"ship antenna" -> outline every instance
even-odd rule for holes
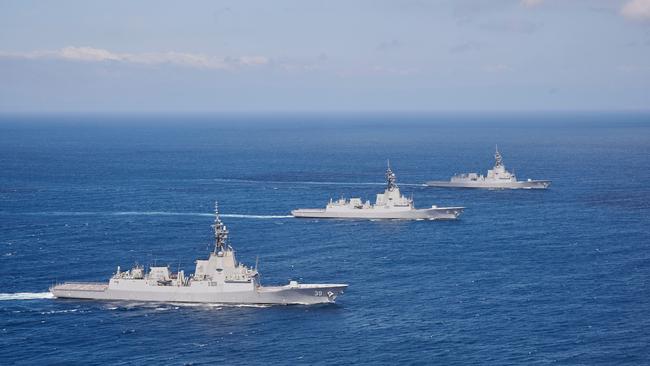
[[[387,168],[386,172],[387,186],[387,190],[391,191],[397,188],[396,181],[396,177],[394,173],[392,171],[390,167],[390,163],[388,159],[387,161]]]
[[[228,232],[227,228],[220,219],[218,208],[218,203],[219,202],[215,201],[215,220],[212,226],[214,230],[215,240],[215,244],[214,253],[224,250],[226,248],[228,236]]]
[[[500,166],[503,164],[502,161],[502,157],[498,149],[498,145],[495,145],[495,166]]]

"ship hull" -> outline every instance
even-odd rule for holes
[[[406,210],[400,211],[376,209],[360,209],[338,210],[314,209],[298,209],[291,212],[294,217],[301,218],[315,218],[338,219],[388,219],[411,220],[450,220],[457,219],[463,211],[464,207],[439,207],[441,208],[420,209]]]
[[[57,298],[79,299],[112,301],[158,302],[171,303],[203,303],[210,304],[255,305],[306,305],[334,303],[337,296],[343,293],[347,286],[342,284],[305,284],[281,286],[259,287],[252,290],[232,291],[221,291],[217,288],[207,292],[203,289],[194,289],[189,286],[183,287],[161,286],[144,286],[140,289],[115,289],[106,284],[96,283],[85,284],[75,283],[67,283],[54,286],[49,291]]]
[[[492,182],[478,181],[462,182],[440,181],[429,181],[424,184],[427,186],[432,187],[455,188],[467,188],[490,189],[547,189],[550,185],[552,181],[544,180],[532,180],[530,181],[504,182]]]

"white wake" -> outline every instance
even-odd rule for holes
[[[62,211],[52,211],[50,212],[33,212],[13,213],[13,215],[50,216],[191,216],[214,217],[214,213],[179,212],[159,211],[130,211],[108,212],[75,211],[66,212]],[[222,217],[253,219],[280,219],[291,218],[294,216],[288,215],[264,215],[242,214],[221,214]],[[0,212],[0,214],[5,214],[12,215],[12,213],[6,212]]]
[[[259,180],[237,179],[220,178],[216,178],[212,181],[223,182],[243,183],[264,184],[286,184],[309,185],[323,185],[328,186],[332,185],[351,186],[363,186],[367,185],[376,186],[385,186],[387,182],[343,182],[321,181],[269,181]],[[399,186],[408,186],[419,187],[426,186],[426,184],[422,183],[398,183]]]
[[[44,299],[49,299],[54,297],[50,292],[32,293],[24,292],[19,293],[0,293],[0,301],[17,300],[23,300]]]
[[[293,216],[289,215],[256,215],[234,214],[223,214],[222,217],[239,218],[243,218],[264,219],[276,219],[289,218],[293,218]],[[210,216],[215,216],[211,214],[210,214]]]
[[[153,211],[148,211],[146,212],[116,212],[112,214],[117,215],[140,215],[163,216],[212,216],[213,218],[214,214],[210,213],[189,213],[175,212]],[[240,214],[221,214],[220,217],[239,218],[264,219],[272,219],[289,218],[294,217],[290,215],[262,215]]]
[[[310,185],[343,185],[347,186],[364,185],[384,185],[387,183],[371,182],[341,182],[319,181],[269,181],[259,180],[237,179],[220,178],[216,178],[212,181],[225,182],[241,183],[264,184],[287,184]]]

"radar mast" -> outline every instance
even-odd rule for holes
[[[495,145],[495,167],[503,166],[502,157],[498,149],[498,147],[499,146]]]
[[[226,226],[220,219],[218,208],[218,203],[219,202],[215,201],[215,220],[212,226],[214,230],[215,240],[215,245],[214,252],[215,254],[226,249],[227,245],[228,236],[229,232]]]
[[[387,160],[387,168],[386,173],[387,185],[387,189],[388,191],[392,191],[397,188],[398,188],[396,182],[396,176],[391,169],[389,160]]]

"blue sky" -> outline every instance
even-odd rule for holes
[[[58,112],[105,113],[321,111],[553,111],[648,110],[650,105],[650,0],[517,0],[283,1],[118,1],[102,2],[76,1],[4,1],[0,2],[0,113],[37,113]]]

